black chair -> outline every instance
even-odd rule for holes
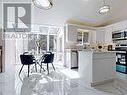
[[[21,62],[23,66],[21,68],[19,74],[19,76],[21,72],[24,66],[24,65],[28,65],[28,76],[29,78],[30,65],[35,64],[35,68],[37,72],[37,70],[36,61],[33,55],[20,55]]]
[[[47,65],[47,69],[49,75],[49,63],[51,63],[54,70],[55,70],[55,68],[53,64],[54,56],[55,55],[50,52],[46,53],[48,54],[44,54],[41,60],[41,66],[42,68],[42,63],[48,64]]]

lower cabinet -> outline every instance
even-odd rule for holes
[[[114,80],[115,78],[116,73],[115,69],[116,53],[114,52],[101,52],[97,51],[99,52],[91,51],[79,51],[78,53],[79,59],[78,61],[79,65],[78,72],[81,79],[81,80],[85,81],[81,83],[87,84],[86,83],[89,85],[87,86],[93,86],[103,84]]]

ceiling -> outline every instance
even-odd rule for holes
[[[52,9],[49,10],[45,10],[39,9],[32,5],[32,22],[38,24],[44,24],[60,26],[65,24],[66,22],[71,23],[75,23],[92,26],[103,26],[117,22],[127,19],[127,0],[106,0],[106,3],[110,5],[111,6],[111,10],[108,14],[102,15],[98,14],[97,11],[103,3],[101,2],[104,0],[53,0],[54,5]],[[17,1],[21,2],[28,1],[26,0],[14,0],[17,2]],[[10,1],[15,1],[13,0],[9,0]],[[4,0],[4,1],[8,1],[8,0]],[[29,1],[31,0],[28,0]]]

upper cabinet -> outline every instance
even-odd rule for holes
[[[127,20],[123,21],[109,25],[103,28],[105,28],[105,42],[107,43],[111,43],[114,41],[112,40],[116,40],[123,39],[125,36],[126,38],[126,32],[127,34],[126,30],[127,32]]]
[[[96,37],[94,36],[97,36],[93,34],[95,34],[95,29],[93,29],[88,27],[75,25],[69,25],[68,23],[65,27],[65,31],[66,29],[65,33],[66,35],[65,36],[66,42],[78,43],[81,44],[90,43],[95,41]]]
[[[113,31],[116,31],[123,30],[127,29],[127,20],[126,20],[124,21],[123,21],[110,25],[112,27]]]
[[[77,31],[78,27],[71,25],[66,25],[65,29],[66,27],[66,42],[77,42]]]
[[[90,43],[90,33],[89,32],[91,31],[83,29],[78,29],[77,32],[78,30],[77,35],[77,43],[82,44],[86,44]]]
[[[107,27],[98,28],[98,31],[96,31],[96,42],[98,43],[111,44],[113,42],[112,39],[112,34],[113,28],[110,26],[105,26]]]
[[[105,29],[101,28],[103,29],[98,29],[96,32],[96,43],[105,43]]]
[[[113,42],[112,32],[113,33],[118,31],[122,31],[120,30],[124,31],[125,37],[127,40],[127,20],[125,21],[123,21],[113,24],[103,27],[98,28],[88,27],[76,25],[67,24],[65,27],[65,36],[66,42],[81,43],[101,43],[112,44]],[[84,32],[81,30],[89,30],[89,32]],[[119,36],[119,35],[113,35],[115,36]],[[122,34],[120,34],[121,37]]]
[[[112,34],[113,28],[111,27],[107,27],[109,26],[105,27],[105,43],[112,43]]]

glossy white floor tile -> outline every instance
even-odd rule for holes
[[[60,67],[56,67],[56,71],[50,70],[50,74],[48,75],[47,76],[47,72],[42,71],[40,74],[39,70],[37,74],[33,69],[33,73],[31,73],[29,79],[27,76],[27,68],[24,68],[23,72],[21,74],[19,78],[18,73],[21,66],[19,65],[12,65],[11,68],[8,67],[5,73],[1,74],[0,75],[0,95],[127,95],[127,76],[123,74],[119,74],[118,72],[118,79],[111,83],[106,84],[93,87],[88,87],[90,86],[85,85],[84,81],[80,79],[80,78],[77,71],[76,70],[72,70]]]

